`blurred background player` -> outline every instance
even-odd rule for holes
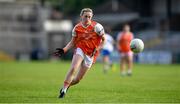
[[[107,27],[105,28],[106,32],[105,35],[105,39],[102,50],[101,49],[101,54],[103,58],[103,72],[106,73],[107,73],[107,71],[112,65],[112,63],[110,59],[110,55],[112,52],[114,48],[113,46],[114,42],[114,41],[113,37],[109,34],[111,31],[109,27]]]
[[[134,37],[132,32],[130,30],[130,26],[127,24],[126,23],[123,27],[123,31],[118,34],[117,39],[117,48],[120,54],[120,71],[122,76],[126,75],[126,63],[127,65],[127,75],[129,75],[129,77],[132,73],[133,61],[133,54],[130,48],[130,43],[133,38]]]
[[[68,88],[73,85],[77,84],[83,77],[88,70],[89,69],[90,69],[92,65],[95,61],[100,49],[102,47],[104,39],[104,29],[102,25],[96,22],[91,20],[93,16],[93,11],[89,8],[84,8],[83,10],[82,8],[80,15],[81,21],[76,25],[72,31],[72,38],[70,42],[63,48],[58,48],[56,52],[54,54],[58,56],[60,56],[67,52],[69,49],[74,48],[75,48],[71,66],[64,81],[64,83],[63,87],[60,91],[59,99],[64,97],[66,93]]]

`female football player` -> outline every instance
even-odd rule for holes
[[[117,41],[117,48],[119,51],[121,57],[120,64],[120,71],[122,76],[126,75],[125,68],[126,70],[126,63],[128,67],[127,74],[128,75],[130,76],[132,74],[133,60],[133,54],[130,48],[130,43],[133,38],[133,34],[130,30],[130,26],[127,24],[126,23],[123,27],[123,31],[118,34]]]
[[[80,15],[80,19],[81,19],[79,23],[75,25],[75,26],[72,31],[72,38],[70,42],[63,48],[58,48],[56,52],[54,54],[58,56],[61,56],[69,50],[69,49],[74,48],[75,48],[74,53],[72,60],[71,66],[68,72],[64,81],[63,87],[61,88],[59,98],[63,98],[67,92],[68,88],[78,83],[80,83],[79,82],[90,68],[95,61],[97,56],[98,56],[100,48],[102,47],[104,39],[104,29],[102,25],[92,20],[93,14],[93,13],[92,9],[88,8],[84,8],[83,10],[82,8]]]

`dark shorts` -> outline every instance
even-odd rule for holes
[[[102,49],[101,54],[104,56],[109,56],[110,54],[110,52],[108,50],[104,49]]]

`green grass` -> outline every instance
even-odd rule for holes
[[[68,68],[70,67],[70,62],[18,62],[4,63],[0,62],[0,103],[36,103],[66,103],[70,102],[77,103],[132,103],[130,102],[137,103],[180,103],[180,65],[135,65],[134,68],[133,76],[129,77],[122,77],[119,75],[118,66],[116,72],[109,71],[106,75],[102,73],[102,64],[95,64],[79,84],[70,88],[65,98],[63,99],[57,99],[59,89],[62,85],[65,76]]]

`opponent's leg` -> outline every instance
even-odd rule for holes
[[[108,57],[107,55],[103,57],[103,72],[106,73],[108,72],[106,71],[110,68],[109,55]]]

